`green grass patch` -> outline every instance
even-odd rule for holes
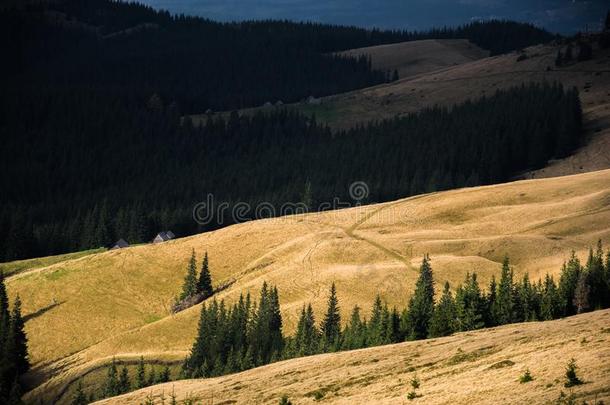
[[[68,260],[72,260],[93,254],[105,251],[106,249],[101,248],[99,249],[95,249],[53,256],[15,261],[3,263],[0,263],[0,271],[4,272],[5,276],[15,275],[26,271],[45,267]]]

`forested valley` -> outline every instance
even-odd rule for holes
[[[419,115],[370,125],[336,134],[310,118],[285,111],[250,117],[233,116],[226,121],[214,119],[201,129],[180,120],[186,114],[210,110],[234,110],[266,103],[289,102],[343,92],[386,82],[392,74],[372,69],[370,59],[335,56],[333,52],[357,47],[430,38],[467,38],[495,54],[554,39],[550,33],[527,24],[495,21],[421,32],[368,30],[352,27],[281,21],[221,23],[154,10],[143,5],[103,0],[40,2],[0,11],[0,42],[8,56],[0,67],[0,131],[2,135],[0,187],[0,230],[5,236],[0,243],[1,261],[54,254],[105,245],[121,237],[132,243],[149,241],[159,229],[172,229],[181,236],[231,223],[215,221],[203,229],[191,220],[192,205],[212,192],[218,201],[277,204],[302,201],[305,190],[311,190],[312,204],[347,196],[347,188],[354,180],[366,181],[371,188],[370,203],[426,191],[505,180],[517,171],[542,165],[548,158],[563,156],[578,143],[579,111],[577,94],[552,86],[517,90],[458,107],[470,120],[443,109],[431,109]],[[531,106],[522,119],[512,119],[522,111],[519,104]],[[488,139],[478,134],[491,132],[489,124],[497,131]],[[553,108],[541,105],[542,100],[552,100]],[[563,118],[557,121],[550,118],[551,113]],[[529,153],[516,155],[520,147]]]

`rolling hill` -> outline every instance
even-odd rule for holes
[[[344,318],[355,303],[363,306],[365,316],[378,291],[389,305],[405,306],[417,276],[416,268],[425,252],[430,254],[437,284],[448,280],[454,286],[463,279],[466,272],[477,272],[483,285],[500,272],[500,263],[505,254],[510,255],[517,276],[527,271],[534,280],[548,273],[557,274],[573,248],[582,257],[598,239],[610,240],[610,170],[572,176],[525,181],[422,195],[389,203],[368,205],[335,211],[254,221],[157,245],[145,245],[89,255],[9,277],[7,283],[9,295],[21,294],[33,368],[28,377],[29,384],[35,388],[25,398],[66,401],[62,396],[79,377],[104,365],[113,358],[135,361],[141,354],[149,361],[180,362],[188,352],[196,333],[199,305],[172,316],[168,307],[179,292],[190,252],[195,249],[200,259],[205,250],[209,252],[213,281],[231,285],[218,296],[232,301],[245,291],[256,292],[264,281],[278,285],[286,333],[292,333],[298,312],[304,303],[311,302],[318,314],[326,302],[326,291],[331,282],[336,282]]]
[[[585,119],[585,145],[569,158],[551,162],[546,168],[522,174],[522,178],[549,177],[579,173],[610,168],[610,50],[595,49],[593,60],[574,63],[558,68],[554,66],[555,58],[560,47],[555,44],[534,46],[524,50],[525,60],[518,61],[520,55],[515,52],[509,54],[485,58],[475,47],[469,49],[468,42],[457,40],[428,40],[359,49],[345,52],[357,55],[364,53],[371,55],[374,64],[382,69],[398,69],[402,73],[399,81],[327,97],[321,98],[317,104],[300,103],[288,105],[281,108],[293,108],[312,115],[336,129],[343,129],[368,122],[412,113],[433,105],[451,106],[469,99],[475,99],[488,95],[493,95],[496,90],[509,88],[534,81],[561,82],[566,88],[575,87],[579,90]],[[197,123],[207,119],[207,115],[193,115],[193,122]],[[242,109],[242,113],[251,114],[262,108]],[[445,60],[439,54],[449,55]]]
[[[148,388],[97,403],[139,404],[151,398],[159,403],[164,395],[167,401],[173,392],[178,400],[190,399],[204,403],[225,404],[240,403],[277,404],[284,394],[295,404],[311,404],[319,402],[331,404],[409,404],[408,393],[412,391],[410,380],[417,376],[421,387],[414,392],[422,397],[414,398],[413,403],[440,404],[493,404],[554,403],[563,392],[579,402],[601,403],[610,400],[610,310],[605,310],[561,320],[538,323],[517,324],[473,332],[456,334],[451,337],[392,345],[334,354],[327,354],[284,361],[244,372],[217,378],[178,381]],[[563,388],[565,367],[570,358],[575,358],[579,367],[578,372],[587,383],[572,389]],[[529,369],[535,380],[520,385],[519,376]]]
[[[431,40],[424,40],[360,48],[337,53],[343,55],[355,57],[365,55],[371,57],[373,69],[392,72],[397,69],[400,78],[404,79],[412,76],[458,65],[487,57],[490,53],[463,39],[448,40]]]

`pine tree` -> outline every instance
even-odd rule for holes
[[[603,248],[601,241],[599,239],[596,252],[595,253],[590,249],[589,256],[585,270],[587,277],[587,282],[590,288],[589,299],[589,307],[592,309],[600,309],[610,306],[610,286],[607,281],[606,276],[606,270],[604,266]]]
[[[18,295],[15,300],[10,318],[10,322],[8,340],[6,346],[6,357],[10,362],[9,364],[13,367],[16,374],[18,376],[22,375],[29,370],[30,367],[28,357],[27,338],[24,330],[25,324],[21,314],[21,301]]]
[[[169,382],[171,378],[171,372],[169,366],[165,366],[159,375],[157,383],[162,383]]]
[[[486,307],[485,322],[486,326],[491,327],[497,325],[497,286],[495,275],[492,275],[488,290],[488,294],[486,298]]]
[[[129,392],[131,388],[131,385],[127,367],[124,365],[121,370],[121,371],[118,382],[119,392],[122,393],[120,394]]]
[[[518,321],[527,321],[536,320],[535,293],[529,280],[528,274],[526,272],[522,281],[518,287],[517,298],[519,303],[518,307],[520,312],[516,315]]]
[[[500,282],[498,286],[497,299],[497,312],[496,316],[497,324],[500,325],[507,324],[513,322],[515,318],[514,309],[515,305],[513,292],[514,288],[513,277],[513,273],[510,267],[508,255],[506,256],[503,262]]]
[[[5,283],[5,277],[3,271],[0,270],[0,358],[3,358],[4,354],[4,348],[9,334],[10,320],[10,316],[8,300]]]
[[[545,278],[542,297],[541,301],[540,316],[540,320],[551,320],[556,318],[560,315],[561,311],[560,304],[560,300],[556,285],[552,277],[548,273]]]
[[[212,284],[211,275],[209,269],[208,253],[206,251],[203,259],[202,266],[197,286],[197,292],[203,295],[203,299],[206,299],[212,296],[214,292]]]
[[[568,316],[576,313],[576,309],[574,301],[575,292],[580,275],[582,271],[582,267],[574,251],[573,250],[568,263],[563,265],[559,283],[559,294],[561,301],[562,311],[564,315]]]
[[[457,288],[455,301],[456,303],[457,327],[461,331],[478,329],[484,327],[485,301],[481,294],[476,275],[467,273],[464,285]]]
[[[89,403],[85,394],[83,388],[82,380],[79,380],[76,391],[71,402],[71,405],[86,405]]]
[[[180,300],[184,300],[195,295],[197,292],[197,284],[196,265],[195,252],[193,248],[192,254],[187,268],[187,273],[184,280],[182,291],[180,298]]]
[[[455,331],[456,313],[456,307],[450,288],[449,282],[446,282],[444,288],[443,293],[440,300],[436,306],[430,323],[429,332],[429,337],[436,337],[449,336]]]
[[[589,309],[590,301],[589,302],[590,287],[588,283],[587,276],[585,272],[581,272],[578,279],[574,295],[573,301],[576,308],[576,313],[579,314],[584,312]]]
[[[151,366],[150,368],[149,375],[147,381],[147,386],[151,386],[155,384],[156,384],[157,381],[156,370],[154,366]]]
[[[350,318],[350,322],[346,327],[343,334],[342,347],[343,350],[352,350],[366,347],[366,339],[367,329],[366,324],[363,323],[360,316],[360,308],[356,305],[353,309]]]
[[[116,396],[120,394],[120,390],[118,377],[118,373],[115,360],[113,359],[111,364],[108,366],[106,381],[104,387],[104,397],[111,397]]]
[[[383,344],[384,336],[383,325],[382,321],[383,315],[383,306],[381,298],[378,293],[373,305],[371,312],[371,318],[368,324],[366,340],[368,346],[377,346]]]
[[[300,317],[298,322],[297,329],[294,339],[295,343],[296,354],[299,356],[307,356],[316,353],[317,349],[319,346],[319,334],[315,324],[315,320],[311,304],[308,304],[307,307],[303,306]]]
[[[340,341],[341,321],[335,283],[333,282],[330,289],[326,313],[322,322],[321,327],[322,337],[324,341],[324,351],[334,351],[338,349]]]
[[[135,388],[138,389],[144,388],[146,386],[145,373],[145,366],[143,356],[141,356],[137,366]]]
[[[429,324],[434,311],[434,283],[432,269],[429,262],[430,260],[428,256],[424,256],[420,270],[420,274],[416,284],[415,291],[409,302],[408,311],[409,324],[410,330],[408,334],[409,339],[413,340],[426,338],[428,336]]]

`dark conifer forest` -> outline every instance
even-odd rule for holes
[[[453,288],[448,282],[441,286],[435,283],[432,263],[435,259],[424,255],[413,292],[402,308],[390,307],[378,295],[372,306],[368,319],[361,314],[362,308],[354,306],[348,319],[343,322],[339,312],[341,300],[333,283],[329,289],[326,310],[316,316],[310,303],[303,307],[293,336],[284,336],[280,306],[280,290],[264,282],[258,297],[240,295],[239,300],[231,305],[212,297],[202,305],[198,326],[198,332],[189,356],[185,360],[179,373],[172,375],[167,367],[159,374],[155,374],[155,365],[151,363],[149,378],[145,380],[144,361],[140,360],[135,384],[121,383],[115,360],[108,367],[108,376],[101,392],[89,394],[102,397],[117,395],[139,388],[174,379],[213,377],[238,372],[282,360],[324,353],[358,349],[408,341],[448,336],[461,331],[469,331],[520,322],[546,321],[610,307],[610,251],[604,252],[601,240],[595,249],[590,249],[587,261],[583,265],[574,252],[564,264],[557,280],[548,274],[542,279],[531,281],[527,273],[517,279],[508,257],[504,258],[502,265],[488,285],[480,285],[476,273],[467,273],[463,282]],[[195,294],[195,256],[190,261],[184,286],[189,286],[189,276]],[[207,253],[201,273],[207,273]],[[74,396],[84,395],[79,391]]]
[[[175,16],[140,5],[106,0],[65,0],[0,10],[0,40],[6,57],[0,67],[0,133],[2,138],[0,184],[0,260],[5,261],[104,246],[121,237],[132,243],[149,241],[159,229],[171,229],[181,236],[230,224],[226,217],[201,228],[192,219],[193,205],[212,193],[217,201],[278,204],[303,201],[304,194],[310,194],[312,206],[336,197],[349,201],[348,184],[365,180],[371,189],[370,203],[434,190],[504,181],[520,170],[542,166],[551,157],[562,157],[578,144],[581,115],[577,93],[551,84],[515,89],[456,107],[453,111],[437,108],[335,134],[311,118],[283,110],[249,117],[232,116],[226,121],[215,118],[199,129],[180,118],[187,114],[211,110],[233,110],[277,101],[294,102],[312,95],[318,97],[387,82],[389,74],[371,69],[370,59],[333,56],[334,51],[372,45],[429,38],[466,38],[496,54],[552,39],[550,33],[526,24],[496,21],[423,32],[365,30],[359,28],[279,21],[219,23],[195,17]]]

